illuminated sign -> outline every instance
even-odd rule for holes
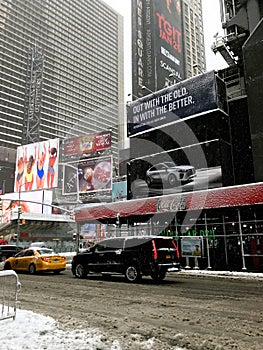
[[[58,183],[58,170],[59,148],[59,139],[52,139],[46,141],[20,146],[17,149],[14,192],[38,190],[41,189],[48,189],[57,187]]]
[[[184,77],[183,45],[182,36],[182,26],[180,0],[171,1],[147,0],[132,0],[132,25],[133,45],[132,49],[133,59],[133,95],[141,97],[149,93],[141,88],[145,85],[149,90],[156,91],[166,87],[174,83],[174,79],[181,81]],[[170,79],[171,74],[176,78]]]
[[[63,195],[77,193],[81,194],[89,192],[110,191],[112,187],[112,156],[108,157],[104,157],[94,158],[77,162],[76,163],[68,164],[64,167],[63,184]]]
[[[220,80],[213,71],[208,73],[200,75],[177,84],[132,102],[127,105],[128,135],[132,136],[140,132],[148,130],[152,128],[164,126],[166,124],[178,121],[184,118],[196,115],[216,109],[224,109],[225,95],[225,88]]]
[[[105,131],[99,133],[83,135],[83,136],[76,137],[63,140],[63,156],[65,157],[90,155],[90,154],[110,149],[111,145],[111,131]]]
[[[203,244],[202,237],[182,237],[181,242],[181,256],[184,257],[200,257],[202,256]]]
[[[19,203],[21,208],[21,214],[26,213],[51,214],[52,191],[40,191],[28,192],[24,192],[20,193],[20,201],[18,193],[9,193],[1,196],[2,208],[1,223],[10,223],[12,214],[18,211]]]

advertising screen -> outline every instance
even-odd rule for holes
[[[57,187],[58,183],[58,170],[59,148],[59,139],[51,139],[46,141],[20,146],[17,149],[14,192],[38,190],[41,189],[48,189]]]
[[[9,223],[10,221],[12,212],[17,212],[19,204],[20,203],[22,213],[30,213],[47,214],[51,214],[52,210],[51,208],[52,198],[52,191],[42,191],[27,192],[20,192],[20,201],[18,193],[9,193],[1,196],[2,206],[2,210],[1,223]]]
[[[70,164],[64,167],[63,184],[63,195],[69,194],[80,193],[96,192],[100,191],[111,190],[112,186],[112,156],[102,157],[89,159]]]
[[[105,150],[110,149],[111,145],[111,131],[106,131],[104,132],[96,133],[67,139],[63,140],[62,147],[63,145],[63,154],[64,160],[66,159],[79,158],[94,153]]]
[[[225,89],[220,79],[216,76],[214,71],[209,72],[184,81],[150,95],[144,97],[132,102],[127,105],[128,136],[132,136],[145,131],[158,127],[162,127],[167,124],[176,122],[186,118],[192,117],[199,114],[217,109],[225,109]]]
[[[170,86],[172,81],[181,81],[184,77],[183,47],[182,36],[181,9],[181,0],[167,1],[163,1],[155,0],[154,20],[155,18],[154,27],[154,41],[156,61],[156,90],[157,90]],[[170,78],[172,74],[173,78]]]
[[[202,257],[203,253],[202,251],[203,249],[203,242],[202,237],[182,237],[181,240],[181,253],[182,257]]]
[[[174,80],[179,81],[184,80],[183,46],[181,13],[180,0],[167,1],[153,0],[132,0],[132,30],[133,44],[132,48],[133,76],[133,95],[141,97],[148,93],[141,88],[145,85],[149,90],[156,91],[164,88],[172,84]],[[172,74],[175,78],[169,78]]]
[[[130,176],[128,184],[128,198],[140,198],[178,193],[195,191],[223,186],[223,171],[222,164],[225,167],[229,166],[223,159],[221,143],[218,139],[198,145],[193,145],[186,148],[179,149],[163,153],[153,154],[146,157],[135,159],[131,161],[128,169]],[[203,152],[202,159],[198,156],[200,150]]]
[[[121,182],[116,182],[112,184],[112,201],[114,202],[119,201],[123,201],[127,199],[127,181],[119,181]]]

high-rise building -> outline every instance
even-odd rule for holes
[[[123,117],[123,111],[122,102],[124,98],[123,87],[123,17],[101,0],[0,0],[0,72],[1,76],[0,85],[0,146],[14,149],[19,145],[56,138],[62,139],[109,129],[113,130],[113,141],[118,141],[118,126]]]
[[[184,55],[185,77],[188,78],[206,71],[206,61],[205,56],[204,35],[203,20],[202,9],[202,0],[182,0],[182,17],[184,44]]]
[[[148,94],[152,91],[156,91],[205,71],[206,69],[203,29],[202,4],[201,0],[169,0],[165,1],[153,0],[133,0],[132,3],[133,45],[132,49],[133,63],[133,91],[134,99]]]

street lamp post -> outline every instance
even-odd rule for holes
[[[17,234],[16,242],[16,246],[19,246],[20,232],[20,226],[21,222],[20,221],[22,212],[21,203],[21,187],[26,184],[25,183],[21,183],[23,184],[19,185],[19,192],[18,196],[19,194],[18,201],[18,212],[17,223],[16,236]]]

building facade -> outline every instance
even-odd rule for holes
[[[111,129],[113,133],[113,140],[117,142],[120,138],[118,127],[122,123],[123,115],[123,17],[102,1],[82,0],[66,0],[62,2],[58,0],[0,0],[0,53],[1,61],[0,72],[1,76],[0,85],[0,119],[1,123],[0,140],[0,145],[7,148],[16,149],[19,145],[42,141],[54,138],[62,139],[101,131],[107,129]]]
[[[151,234],[173,236],[178,243],[184,267],[237,271],[263,271],[263,223],[262,130],[262,93],[263,13],[262,0],[221,0],[222,24],[226,32],[224,37],[215,39],[214,51],[222,54],[229,66],[221,71],[204,73],[131,102],[127,107],[131,159],[128,165],[128,201],[79,210],[76,214],[76,219],[80,225],[88,221],[108,223],[108,235],[136,235]],[[201,255],[196,259],[192,249],[197,243],[201,248]]]
[[[185,77],[188,78],[206,71],[206,61],[205,56],[204,35],[203,20],[202,7],[202,0],[182,0],[182,20],[183,26],[184,48],[185,55],[184,56],[185,73]]]

